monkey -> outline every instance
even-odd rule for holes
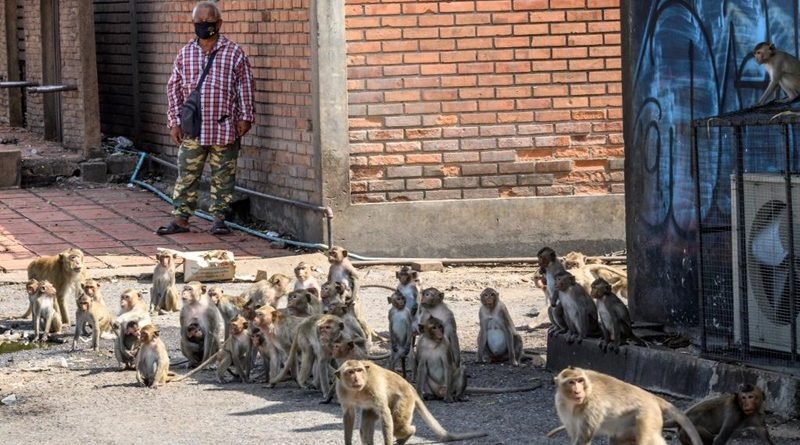
[[[240,308],[244,307],[245,300],[240,296],[232,297],[225,296],[223,289],[215,286],[208,289],[208,295],[219,311],[224,323],[224,338],[228,338],[230,334],[230,324],[231,320],[241,313]]]
[[[106,308],[106,304],[100,290],[101,286],[100,283],[93,279],[87,279],[81,286],[83,293],[87,295],[96,303]]]
[[[352,299],[352,294],[349,288],[344,283],[327,281],[321,285],[321,291],[320,298],[323,313],[327,313],[329,310],[331,305],[337,301],[344,302]]]
[[[522,337],[516,332],[516,328],[504,303],[500,300],[498,292],[490,287],[481,291],[480,298],[482,305],[479,310],[480,329],[478,339],[477,361],[483,362],[487,354],[492,361],[499,361],[510,360],[514,366],[519,366],[523,355]]]
[[[218,363],[217,370],[217,379],[219,383],[225,383],[224,375],[232,365],[235,367],[240,379],[244,383],[249,383],[249,378],[251,363],[252,345],[251,334],[247,331],[248,323],[241,315],[237,315],[231,322],[231,334],[225,341],[221,348],[187,374],[173,380],[178,382],[194,375],[215,361]]]
[[[321,295],[321,290],[319,282],[312,274],[312,268],[304,262],[299,262],[294,270],[294,273],[296,278],[293,290],[298,290],[305,289],[309,290],[313,289],[318,297]]]
[[[452,355],[456,361],[456,365],[460,367],[460,349],[455,318],[452,312],[443,301],[445,295],[436,288],[427,288],[422,291],[420,301],[420,307],[416,316],[415,325],[415,331],[422,333],[422,324],[430,317],[435,317],[443,323],[444,327],[444,333],[447,338]]]
[[[147,306],[139,292],[133,289],[126,289],[120,296],[120,313],[112,324],[112,329],[119,330],[115,344],[115,355],[120,365],[122,365],[124,370],[134,369],[135,363],[135,352],[138,348],[139,340],[139,330],[152,323]]]
[[[297,289],[288,293],[287,298],[287,309],[291,315],[302,317],[314,314],[322,314],[322,304],[317,295],[315,295],[313,290],[307,289]]]
[[[413,329],[413,317],[410,311],[406,305],[407,301],[404,295],[400,291],[396,291],[387,299],[391,307],[388,314],[389,322],[390,341],[392,354],[388,365],[388,369],[394,371],[398,361],[400,361],[403,379],[407,377],[406,358],[412,349]]]
[[[159,251],[156,256],[157,264],[153,270],[152,286],[150,296],[150,311],[153,312],[157,310],[159,314],[163,315],[167,312],[172,312],[180,310],[180,303],[175,277],[175,263],[176,255],[169,252]]]
[[[245,302],[243,308],[254,310],[266,304],[269,304],[277,308],[279,299],[287,293],[290,286],[291,280],[288,276],[281,274],[274,274],[267,280],[262,280],[255,283],[241,295]]]
[[[558,259],[554,250],[549,247],[544,247],[538,251],[537,256],[540,268],[540,272],[543,276],[544,291],[548,305],[548,317],[552,325],[548,332],[549,335],[562,334],[568,331],[563,308],[561,304],[555,278],[560,273],[566,271],[563,265]]]
[[[628,286],[627,273],[624,269],[606,264],[600,264],[600,258],[595,258],[591,259],[582,253],[573,251],[567,254],[564,258],[564,263],[576,277],[576,281],[580,284],[591,294],[591,283],[598,278],[603,278],[610,284],[613,292],[623,298],[627,299],[627,288]]]
[[[415,315],[417,310],[417,302],[419,295],[419,289],[418,272],[407,266],[402,266],[400,270],[395,273],[396,277],[399,282],[396,290],[406,298],[406,307],[408,307],[412,315]]]
[[[166,383],[170,380],[169,366],[170,362],[166,347],[164,343],[160,338],[160,330],[155,326],[151,324],[142,328],[139,333],[139,338],[140,346],[136,358],[136,374],[137,382],[147,387],[157,387]]]
[[[422,326],[423,334],[422,338],[418,341],[415,362],[417,367],[415,373],[417,392],[425,399],[429,396],[441,399],[448,403],[465,400],[464,395],[467,383],[464,371],[459,359],[451,348],[447,339],[443,323],[435,317],[431,316],[424,321]]]
[[[735,431],[743,427],[752,427],[757,435],[762,441],[771,445],[773,444],[768,431],[763,410],[764,394],[760,387],[748,384],[741,384],[736,393],[728,393],[702,401],[687,409],[685,413],[696,428],[705,445],[724,445],[729,441]],[[679,440],[684,445],[692,444],[689,435],[680,427],[679,432]],[[673,421],[664,422],[664,428],[680,426]]]
[[[769,85],[757,102],[757,106],[765,105],[775,94],[779,85],[787,97],[777,102],[782,103],[788,103],[793,101],[800,96],[800,61],[796,58],[788,53],[778,50],[775,45],[768,42],[760,42],[754,48],[753,53],[755,61],[760,65],[764,65],[770,77]]]
[[[351,300],[351,302],[337,302],[332,305],[327,313],[341,318],[344,323],[347,330],[354,339],[359,341],[362,346],[368,351],[371,346],[363,327],[355,317]]]
[[[206,287],[197,281],[193,281],[184,285],[181,295],[183,306],[180,313],[181,339],[181,351],[189,361],[190,366],[196,366],[205,361],[220,349],[220,337],[224,328],[224,324],[221,314],[206,293]],[[197,323],[199,328],[203,335],[203,341],[202,345],[192,342],[188,336],[187,329],[191,323]]]
[[[28,266],[27,270],[29,279],[46,280],[52,283],[56,290],[56,309],[59,313],[61,321],[66,325],[71,324],[67,308],[65,304],[67,300],[76,300],[80,293],[81,284],[84,280],[84,254],[80,249],[69,248],[54,256],[43,256],[32,261]]]
[[[344,334],[341,334],[331,342],[331,353],[335,367],[332,368],[332,374],[335,375],[335,371],[347,360],[381,360],[389,357],[390,353],[375,355],[368,355],[362,349],[357,346],[356,341]],[[335,395],[335,385],[332,385],[324,400],[319,403],[326,404],[330,403]]]
[[[32,307],[35,297],[38,293],[40,287],[39,280],[31,278],[27,282],[25,287],[29,304],[28,304],[26,312],[19,318],[29,318],[32,314]]]
[[[332,246],[327,253],[327,257],[330,264],[327,281],[332,282],[341,282],[347,285],[355,297],[357,297],[358,287],[358,281],[360,277],[358,273],[348,258],[348,250],[338,246]]]
[[[621,344],[626,344],[629,339],[641,346],[646,346],[646,343],[634,334],[632,328],[632,321],[628,309],[625,305],[612,291],[611,285],[601,277],[592,282],[591,289],[591,297],[597,300],[597,305],[599,322],[603,337],[599,345],[601,349],[605,352],[610,349],[618,353]]]
[[[687,431],[693,445],[704,445],[690,419],[669,402],[640,388],[599,372],[572,367],[568,367],[561,371],[553,380],[556,385],[555,406],[563,426],[550,431],[548,437],[565,428],[573,444],[589,444],[596,434],[607,434],[611,445],[634,443],[642,445],[667,445],[661,434],[664,414],[668,415]]]
[[[462,434],[453,434],[444,429],[429,411],[410,383],[394,372],[367,361],[346,360],[335,374],[337,376],[336,393],[343,410],[344,438],[345,445],[352,445],[352,438],[357,409],[361,410],[361,423],[360,434],[362,444],[373,445],[375,422],[379,419],[382,423],[384,445],[403,445],[415,434],[416,429],[412,424],[412,419],[415,408],[419,411],[424,421],[440,441],[464,440],[487,436],[481,432]]]
[[[34,329],[34,338],[40,341],[46,341],[51,333],[60,333],[62,328],[62,322],[57,307],[57,292],[55,287],[47,280],[38,281],[38,288],[35,294],[31,295],[32,318],[32,322]]]
[[[92,297],[87,294],[83,294],[77,299],[76,324],[72,347],[73,352],[76,348],[76,343],[81,333],[86,331],[86,325],[91,326],[92,338],[92,348],[95,352],[99,350],[99,341],[101,334],[111,334],[112,328],[112,315],[105,306],[95,301]]]
[[[599,335],[599,330],[597,308],[594,302],[582,286],[578,285],[571,273],[565,271],[560,273],[555,277],[556,281],[556,285],[559,291],[559,298],[564,309],[564,314],[568,329],[567,343],[576,342],[581,343],[584,338]]]
[[[305,319],[277,309],[268,304],[256,310],[252,325],[261,332],[255,340],[259,343],[257,348],[265,362],[268,373],[268,379],[275,379],[281,372],[280,364],[286,361],[294,339],[300,325]]]

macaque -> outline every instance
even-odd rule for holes
[[[516,328],[504,303],[500,301],[498,292],[491,288],[486,288],[480,295],[481,305],[479,312],[480,329],[478,339],[477,361],[484,362],[486,355],[492,362],[510,360],[514,366],[518,366],[523,356],[523,346],[521,336],[516,332]]]
[[[759,64],[764,66],[770,77],[770,82],[767,88],[757,102],[757,106],[765,105],[775,94],[779,86],[787,96],[778,103],[787,103],[792,102],[800,96],[800,61],[790,54],[783,51],[777,50],[774,44],[767,42],[760,42],[755,47],[753,51],[755,61]]]
[[[76,320],[76,324],[72,347],[73,352],[76,347],[76,343],[81,333],[87,331],[87,325],[91,327],[92,337],[92,348],[95,352],[99,350],[99,342],[100,336],[104,334],[110,335],[112,330],[112,315],[105,306],[97,302],[87,294],[83,294],[77,301]]]
[[[140,345],[139,350],[136,356],[136,372],[137,382],[147,387],[157,387],[168,382],[170,377],[169,368],[170,363],[166,347],[160,338],[160,332],[158,328],[151,324],[142,328],[139,333],[139,339]]]
[[[180,303],[175,277],[175,263],[176,255],[162,251],[159,251],[156,256],[157,264],[154,268],[150,298],[150,311],[153,312],[157,310],[159,314],[163,315],[167,312],[171,312],[178,311]]]
[[[213,362],[217,362],[217,379],[219,383],[225,383],[224,375],[231,366],[234,366],[239,377],[243,383],[249,383],[249,378],[252,361],[252,342],[250,333],[247,331],[248,323],[242,316],[238,315],[231,322],[231,334],[225,341],[220,349],[206,360],[188,373],[174,380],[176,382],[181,381],[195,374],[206,367]]]
[[[127,289],[120,296],[120,313],[114,321],[112,326],[115,330],[119,329],[115,345],[115,355],[118,361],[124,370],[134,369],[135,363],[135,353],[138,348],[139,340],[139,330],[152,323],[147,306],[139,292],[133,289]]]
[[[43,280],[38,282],[38,288],[35,294],[31,296],[32,318],[32,322],[34,329],[34,338],[40,341],[46,341],[51,333],[61,333],[62,325],[60,314],[57,310],[57,290],[49,281]]]
[[[564,314],[568,329],[567,343],[576,342],[581,343],[584,338],[599,335],[598,317],[596,305],[583,287],[577,284],[573,275],[565,271],[560,273],[555,277],[556,283],[559,293],[559,298],[564,309]]]
[[[415,315],[417,311],[417,302],[419,295],[419,283],[418,272],[407,266],[403,266],[400,270],[396,272],[396,277],[399,282],[396,290],[406,298],[406,307],[408,307],[412,315]]]
[[[366,354],[362,348],[357,346],[357,342],[346,335],[341,334],[331,342],[331,354],[335,365],[332,369],[333,373],[347,360],[381,360],[389,357],[389,354],[384,354],[373,356]],[[335,385],[332,385],[324,400],[319,403],[323,404],[327,404],[331,402],[335,394]]]
[[[320,297],[322,306],[323,313],[327,313],[329,310],[331,305],[337,302],[343,302],[352,300],[352,294],[349,288],[343,282],[332,282],[328,281],[322,284]]]
[[[677,421],[688,433],[693,445],[704,445],[690,419],[669,402],[638,387],[624,382],[613,377],[593,371],[570,367],[561,371],[555,379],[556,388],[555,405],[558,415],[573,444],[589,444],[597,434],[607,434],[611,444],[667,445],[662,435],[662,416],[666,414]],[[552,434],[561,429],[560,427],[548,434]]]
[[[120,326],[120,331],[115,342],[115,355],[120,365],[122,365],[124,370],[128,370],[135,369],[136,356],[140,345],[140,327],[139,322],[135,320],[131,320],[126,322]]]
[[[240,308],[244,306],[245,300],[241,297],[229,297],[225,295],[223,289],[215,286],[208,289],[208,295],[211,300],[217,307],[224,322],[224,338],[228,338],[230,334],[230,321],[241,313]]]
[[[196,366],[207,360],[220,349],[220,337],[224,328],[224,324],[221,314],[206,293],[207,287],[198,282],[194,281],[184,285],[181,295],[183,302],[183,307],[180,314],[181,338],[181,350],[185,357],[189,360],[190,366]],[[192,323],[197,323],[203,337],[203,344],[199,345],[191,341],[187,332],[187,328]]]
[[[452,312],[443,301],[445,295],[436,288],[427,288],[422,291],[420,302],[420,307],[416,316],[415,325],[415,331],[422,333],[422,324],[430,317],[434,317],[441,321],[444,326],[444,334],[447,338],[452,355],[455,359],[457,367],[461,364],[460,354],[460,349],[455,318]]]
[[[734,432],[742,428],[750,427],[757,437],[767,444],[773,444],[768,431],[763,410],[764,393],[758,386],[744,384],[739,387],[737,392],[725,394],[699,402],[688,409],[685,413],[696,428],[705,445],[723,445],[728,443]],[[684,445],[691,444],[690,436],[680,427],[679,434],[680,442]],[[678,426],[672,420],[664,423],[664,427],[671,427]]]
[[[96,303],[106,308],[106,304],[100,290],[101,286],[100,283],[93,279],[87,279],[81,286],[83,293],[87,295]]]
[[[76,300],[81,291],[81,284],[84,280],[84,254],[80,249],[69,248],[54,256],[43,256],[32,261],[27,269],[29,279],[46,280],[50,282],[56,290],[56,299],[55,308],[59,312],[61,322],[66,325],[70,324],[69,314],[65,304],[67,300]]]
[[[448,403],[465,400],[465,394],[467,382],[464,370],[457,357],[453,352],[445,335],[443,322],[434,317],[428,317],[422,324],[423,335],[417,343],[417,348],[415,360],[417,368],[415,374],[417,389],[418,394],[425,399],[429,397],[441,399]]]
[[[598,278],[591,284],[591,297],[597,301],[599,324],[603,335],[603,339],[600,343],[600,348],[605,352],[610,349],[618,353],[620,345],[626,344],[629,339],[642,346],[647,345],[633,333],[632,326],[632,321],[628,309],[622,301],[612,292],[611,285],[602,278]]]
[[[440,441],[463,440],[486,436],[484,433],[453,434],[444,429],[431,414],[412,386],[395,372],[384,369],[375,364],[366,361],[348,360],[335,373],[337,377],[336,392],[343,411],[344,435],[344,445],[352,445],[352,438],[357,409],[361,411],[360,435],[362,444],[369,445],[373,444],[374,431],[376,421],[381,420],[384,445],[403,445],[415,434],[416,430],[411,421],[416,407],[424,421]]]
[[[318,298],[321,294],[321,290],[319,282],[313,275],[311,266],[310,266],[304,262],[299,262],[294,270],[294,273],[296,278],[293,290],[307,289],[315,291]]]
[[[281,372],[280,364],[286,361],[291,349],[298,328],[305,318],[297,317],[268,305],[266,305],[256,310],[252,325],[262,333],[255,339],[259,344],[257,348],[265,362],[268,370],[268,379],[275,379]]]
[[[367,351],[370,349],[371,345],[365,332],[362,325],[355,317],[352,302],[348,303],[342,302],[337,302],[331,306],[328,313],[341,318],[344,323],[346,331],[350,337],[360,342],[363,348]]]
[[[403,294],[396,290],[391,296],[387,298],[391,307],[388,313],[390,338],[392,355],[387,368],[392,371],[396,370],[397,362],[400,360],[403,378],[407,377],[406,358],[412,349],[413,329],[413,317],[410,311],[406,305],[407,300]]]
[[[360,278],[358,273],[348,258],[348,251],[339,246],[332,246],[328,252],[328,260],[330,264],[328,276],[328,282],[341,282],[349,289],[352,302],[353,313],[361,325],[366,335],[367,343],[371,344],[373,335],[385,340],[387,340],[376,334],[366,321],[359,292],[359,286],[358,282]]]
[[[552,248],[548,247],[543,247],[537,254],[540,270],[543,275],[544,292],[548,303],[548,316],[552,326],[549,330],[549,335],[566,333],[568,329],[565,318],[563,306],[561,304],[555,277],[560,273],[566,271]]]
[[[29,279],[25,286],[28,300],[29,303],[26,312],[19,318],[29,318],[32,314],[32,308],[35,297],[38,293],[40,286],[38,279]]]
[[[318,297],[312,290],[306,289],[297,289],[288,293],[287,298],[287,309],[291,315],[298,316],[305,316],[322,314],[322,304]]]
[[[256,282],[241,295],[245,302],[243,308],[250,310],[254,310],[267,304],[277,308],[279,299],[287,293],[290,287],[291,280],[288,276],[281,274],[273,274],[269,279]]]

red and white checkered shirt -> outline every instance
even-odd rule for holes
[[[200,145],[226,145],[232,143],[238,138],[236,127],[238,121],[254,122],[254,91],[252,71],[248,60],[241,47],[227,39],[224,35],[220,35],[212,51],[217,53],[201,89],[202,124],[200,138]],[[195,88],[205,66],[208,60],[197,40],[193,39],[181,49],[175,60],[172,73],[167,86],[168,100],[168,127],[172,128],[180,125],[180,113],[184,102]]]

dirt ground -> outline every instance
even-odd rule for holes
[[[246,443],[255,440],[276,444],[342,444],[341,410],[337,404],[319,405],[319,393],[301,390],[289,381],[271,390],[262,384],[216,383],[215,374],[206,370],[194,378],[157,389],[139,388],[132,371],[119,372],[110,339],[102,341],[100,353],[90,352],[88,343],[79,343],[79,352],[69,352],[70,343],[0,355],[0,399],[14,394],[18,401],[10,406],[0,406],[0,443],[21,444],[69,442],[113,444],[167,443],[172,444],[219,443]],[[489,286],[499,291],[518,327],[545,321],[544,313],[535,319],[525,316],[532,308],[544,308],[544,294],[532,286],[532,269],[523,267],[469,268],[422,273],[422,285],[436,287],[445,292],[447,305],[454,311],[471,386],[520,386],[538,379],[544,384],[533,392],[496,395],[473,395],[468,402],[449,404],[437,401],[427,402],[431,411],[448,430],[459,432],[482,430],[489,436],[469,443],[504,444],[567,444],[566,435],[547,440],[543,434],[559,424],[553,405],[552,374],[540,366],[546,345],[545,330],[520,331],[526,349],[535,357],[518,368],[505,364],[477,364],[475,359],[480,291]],[[30,322],[6,320],[23,312],[27,303],[22,285],[0,286],[0,325],[16,325],[15,329],[30,329]],[[368,322],[379,332],[387,331],[387,289],[364,288],[363,298]],[[154,317],[173,361],[180,361],[177,313]],[[107,305],[118,308],[118,296],[126,287],[147,291],[150,283],[128,280],[101,283]],[[381,266],[362,270],[365,284],[394,285],[394,268]],[[800,433],[796,423],[787,425],[770,418],[776,444],[796,443]],[[408,443],[419,444],[436,441],[431,432],[416,415],[418,434]],[[248,286],[247,282],[222,285],[227,294],[237,294]],[[684,409],[691,401],[672,401]],[[180,374],[188,371],[180,365],[172,369]],[[378,344],[372,351],[382,350]]]

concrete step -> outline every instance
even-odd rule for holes
[[[16,188],[20,187],[21,181],[21,165],[22,157],[21,150],[12,146],[7,146],[3,144],[0,144],[0,189]]]

